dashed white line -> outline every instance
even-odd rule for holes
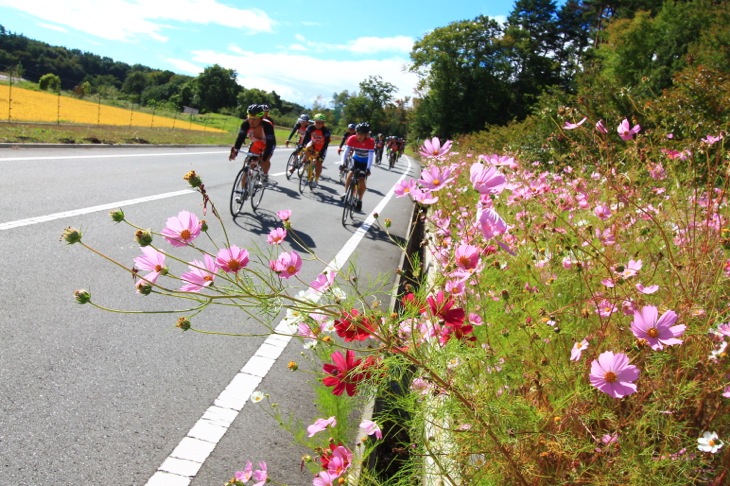
[[[191,429],[148,481],[145,486],[188,486],[239,414],[253,393],[281,355],[296,331],[297,319],[291,318],[283,318],[254,354]],[[342,248],[331,262],[324,269],[328,271],[339,271],[365,236],[375,220],[374,214],[381,213],[394,194],[394,185]],[[310,288],[308,292],[315,303],[319,300],[319,293]],[[407,158],[408,168],[397,182],[402,181],[410,171],[411,160]]]

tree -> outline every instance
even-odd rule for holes
[[[421,99],[414,103],[414,113],[411,118],[413,135],[418,138],[430,137],[436,135],[443,138],[449,138],[458,133],[466,133],[484,128],[485,124],[497,124],[506,122],[515,116],[516,110],[510,85],[512,77],[511,68],[505,47],[501,39],[503,33],[499,23],[485,16],[479,16],[472,20],[454,22],[445,27],[433,30],[415,43],[410,55],[413,62],[410,70],[419,76],[419,90],[422,94]]]
[[[148,84],[148,79],[145,73],[135,69],[128,74],[122,85],[121,91],[126,94],[131,95],[134,100],[138,101],[142,93]]]
[[[397,90],[396,86],[391,83],[383,81],[381,76],[370,76],[359,84],[360,90],[360,96],[366,100],[365,111],[359,121],[368,121],[372,127],[377,126],[383,123],[385,107],[393,101],[393,93]]]
[[[199,101],[201,111],[208,112],[216,112],[223,108],[235,109],[237,102],[237,96],[242,88],[236,81],[237,75],[236,71],[231,69],[226,69],[217,64],[206,68],[195,80],[195,89],[196,97]]]
[[[39,81],[39,89],[46,91],[59,92],[61,85],[61,81],[60,77],[51,73],[49,73],[42,76]]]

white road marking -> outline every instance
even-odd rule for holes
[[[125,206],[189,194],[196,191],[190,189],[183,190],[140,198],[127,200],[85,208],[56,213],[52,214],[8,222],[4,223],[0,223],[0,231],[40,223],[71,217],[101,211],[115,209]]]
[[[292,318],[283,318],[254,354],[186,435],[148,481],[145,486],[188,486],[239,414],[258,386],[276,362],[294,335],[299,320]],[[383,198],[362,224],[323,271],[339,271],[355,250],[367,233],[375,220],[374,213],[381,213],[393,196],[396,183]],[[411,159],[406,157],[408,161],[408,168],[397,182],[402,181],[411,170]],[[319,299],[319,293],[310,288],[306,291],[312,295],[315,304]]]
[[[229,151],[208,151],[204,152],[184,152],[162,153],[146,153],[124,154],[90,155],[58,156],[11,157],[5,158],[0,156],[0,162],[7,161],[24,161],[47,160],[65,160],[86,159],[109,158],[142,157],[153,156],[157,157],[170,156],[180,156],[203,155],[226,153]]]

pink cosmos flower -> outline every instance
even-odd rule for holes
[[[643,265],[642,260],[629,260],[628,264],[624,268],[622,271],[617,272],[622,278],[626,279],[634,276],[638,274],[641,269]]]
[[[329,427],[335,427],[337,423],[335,416],[332,416],[327,419],[317,419],[313,424],[308,426],[307,430],[309,434],[308,437],[312,437],[319,432],[324,430]]]
[[[500,194],[506,185],[506,178],[493,166],[486,166],[481,163],[474,163],[470,169],[470,179],[475,189],[481,194]]]
[[[728,337],[730,337],[730,323],[725,323],[719,325],[717,330],[719,334]]]
[[[659,286],[657,285],[653,285],[646,287],[643,285],[639,283],[640,284],[636,284],[636,289],[640,292],[644,294],[652,294],[656,292],[659,288]]]
[[[241,471],[237,471],[234,476],[235,479],[244,483],[250,480],[253,472],[252,465],[251,461],[247,461],[245,468]]]
[[[253,472],[253,479],[258,482],[253,484],[252,486],[263,486],[267,482],[268,476],[267,466],[266,462],[261,461],[259,464],[259,469]]]
[[[631,128],[628,119],[624,119],[617,128],[617,131],[622,140],[627,141],[632,140],[637,133],[642,129],[638,124]]]
[[[150,272],[143,277],[150,283],[155,283],[160,275],[164,272],[166,272],[165,261],[165,255],[157,250],[149,246],[141,247],[142,255],[134,259],[135,267]]]
[[[490,208],[489,208],[482,211],[478,221],[484,238],[488,240],[496,236],[504,234],[507,230],[507,225],[506,223],[497,212]]]
[[[327,465],[327,470],[330,474],[334,474],[340,476],[349,468],[352,458],[352,452],[343,446],[337,446],[333,451],[331,456]]]
[[[501,156],[496,154],[489,155],[479,155],[478,159],[485,165],[500,166],[507,167],[511,169],[516,169],[518,166],[514,159],[514,157],[506,155]]]
[[[611,351],[606,351],[591,363],[591,372],[589,376],[590,383],[599,390],[614,398],[621,398],[636,392],[636,385],[632,382],[638,379],[640,373],[637,367],[629,364],[629,360],[627,356],[621,353],[615,354]]]
[[[726,398],[730,398],[730,385],[723,390],[722,396]]]
[[[636,338],[646,340],[653,350],[662,350],[665,345],[668,346],[681,344],[682,340],[676,339],[683,334],[686,329],[686,325],[678,325],[674,326],[677,320],[677,314],[671,310],[666,311],[662,316],[658,318],[658,309],[654,306],[644,306],[641,311],[634,311],[634,320],[631,326],[632,331]]]
[[[291,210],[279,210],[281,211],[277,211],[277,215],[281,220],[285,222],[290,220],[291,214]]]
[[[651,163],[648,167],[648,171],[651,177],[655,180],[664,180],[666,177],[666,171],[661,163]]]
[[[462,243],[456,248],[454,256],[456,264],[460,269],[469,270],[474,270],[477,266],[480,259],[481,251],[475,246]]]
[[[407,178],[398,182],[394,188],[394,195],[399,198],[409,195],[412,190],[416,187],[416,181],[411,178]]]
[[[594,213],[600,220],[605,220],[611,217],[612,213],[610,207],[606,205],[599,205],[594,209]]]
[[[576,123],[571,123],[567,121],[565,123],[563,128],[566,130],[572,130],[578,128],[588,119],[585,117]]]
[[[368,420],[363,420],[359,426],[360,429],[364,431],[362,432],[367,435],[374,435],[378,440],[382,439],[382,432],[380,428],[376,422]]]
[[[602,120],[600,120],[595,124],[595,128],[599,133],[606,134],[608,133],[608,130]]]
[[[164,238],[172,245],[176,247],[185,247],[201,234],[202,222],[192,213],[182,210],[177,217],[169,217],[166,223],[166,226],[161,233]]]
[[[719,135],[715,136],[711,135],[707,135],[705,138],[701,139],[701,141],[711,146],[723,139],[723,134],[722,131]]]
[[[435,203],[438,201],[438,197],[433,195],[431,191],[424,191],[416,187],[411,189],[410,195],[413,201],[425,205],[430,205]]]
[[[301,257],[296,252],[292,251],[293,252],[284,252],[275,260],[271,260],[269,266],[279,277],[286,279],[296,275],[301,270],[302,262]]]
[[[442,157],[447,154],[450,150],[452,143],[450,140],[445,142],[442,146],[440,141],[438,137],[434,137],[430,140],[426,139],[420,149],[419,153],[422,157],[427,158],[431,158],[433,157],[438,158]]]
[[[433,165],[432,165],[422,171],[421,176],[418,182],[420,183],[424,190],[433,191],[439,190],[454,179],[450,167],[443,168]]]
[[[267,237],[268,244],[273,245],[278,245],[282,243],[285,239],[287,235],[287,231],[283,228],[276,228],[271,230]]]
[[[204,263],[194,259],[189,265],[190,271],[184,273],[179,277],[186,283],[178,290],[185,292],[199,292],[205,287],[212,285],[215,278],[215,274],[219,268],[214,259],[209,254],[204,254]]]
[[[339,475],[333,474],[327,471],[321,471],[313,480],[313,486],[333,486],[334,482],[339,478]]]
[[[587,349],[589,345],[588,340],[584,339],[579,342],[575,342],[573,347],[571,353],[570,361],[579,361],[581,357],[583,351]]]
[[[336,274],[336,272],[332,270],[321,273],[316,279],[309,284],[311,288],[320,292],[326,292],[333,285]]]
[[[597,311],[598,315],[605,318],[611,316],[617,310],[616,305],[606,299],[603,299],[596,303]]]
[[[228,248],[223,248],[218,251],[216,258],[216,264],[223,270],[228,273],[236,273],[247,266],[249,262],[249,254],[246,249],[242,249],[234,245]]]

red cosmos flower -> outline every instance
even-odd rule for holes
[[[348,396],[353,396],[356,392],[357,384],[364,379],[365,375],[355,369],[361,364],[361,359],[355,360],[355,353],[351,350],[347,350],[344,357],[339,351],[331,354],[331,358],[334,364],[323,364],[323,371],[329,375],[322,379],[322,383],[328,387],[334,387],[333,394],[337,396],[341,395],[343,392],[347,392]]]
[[[426,307],[419,307],[421,304],[417,300],[415,294],[410,292],[401,297],[401,302],[404,308],[409,311],[417,310],[421,314],[426,313]]]
[[[328,449],[324,449],[320,457],[320,462],[324,470],[330,470],[330,462],[334,460],[341,462],[342,470],[340,474],[349,467],[352,459],[352,453],[348,448],[341,443],[337,444],[331,442]]]
[[[452,309],[454,302],[453,298],[446,299],[443,291],[439,291],[435,298],[432,296],[428,296],[427,301],[433,315],[442,319],[447,326],[452,326],[460,327],[463,325],[465,318],[465,311],[461,308]]]
[[[350,312],[344,312],[343,317],[334,321],[334,328],[337,334],[347,342],[355,341],[363,341],[369,337],[374,329],[373,323],[366,317],[361,315],[355,308]]]

